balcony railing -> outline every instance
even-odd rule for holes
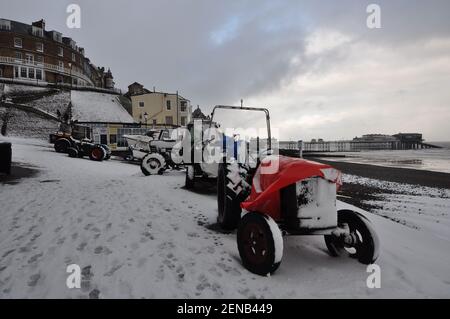
[[[9,65],[28,66],[32,66],[38,68],[42,68],[45,70],[65,75],[78,78],[83,80],[87,82],[92,85],[95,85],[90,78],[84,74],[69,68],[66,68],[62,66],[39,62],[35,61],[31,61],[26,59],[19,59],[11,57],[0,56],[0,63]]]

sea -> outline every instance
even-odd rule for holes
[[[427,142],[430,144],[441,146],[441,149],[398,150],[363,151],[359,152],[348,152],[330,153],[327,155],[343,155],[346,157],[325,157],[326,160],[376,165],[383,166],[424,170],[448,173],[450,173],[450,141],[448,142]]]

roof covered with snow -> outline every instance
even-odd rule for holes
[[[72,115],[72,119],[81,122],[98,122],[121,123],[134,123],[132,116],[126,111],[119,101],[118,96],[119,95],[86,91],[79,91],[71,90]]]

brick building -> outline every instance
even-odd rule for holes
[[[23,23],[4,19],[0,19],[0,79],[21,82],[27,82],[39,84],[65,84],[70,86],[91,87],[110,89],[114,89],[114,83],[111,71],[104,68],[96,67],[85,55],[84,49],[78,46],[74,40],[64,36],[58,31],[47,31],[44,20],[35,21],[30,25]]]

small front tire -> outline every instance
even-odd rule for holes
[[[148,154],[142,159],[140,167],[142,172],[145,176],[154,175],[159,174],[157,175],[162,175],[164,171],[165,167],[165,160],[163,156],[161,154],[157,153],[152,153]]]
[[[325,235],[325,242],[331,256],[337,257],[340,256],[348,256],[356,259],[363,264],[371,264],[375,262],[379,254],[379,239],[370,222],[366,217],[361,214],[351,210],[338,210],[338,227],[348,229],[349,234],[337,236],[335,235]]]
[[[69,147],[67,150],[67,152],[69,156],[70,157],[74,158],[79,157],[79,153],[77,149],[73,147]]]
[[[281,232],[278,226],[272,218],[267,215],[254,212],[250,212],[245,214],[239,224],[237,232],[237,243],[240,256],[243,264],[247,269],[253,273],[263,276],[270,274],[276,271],[281,263],[283,252],[283,241]]]

